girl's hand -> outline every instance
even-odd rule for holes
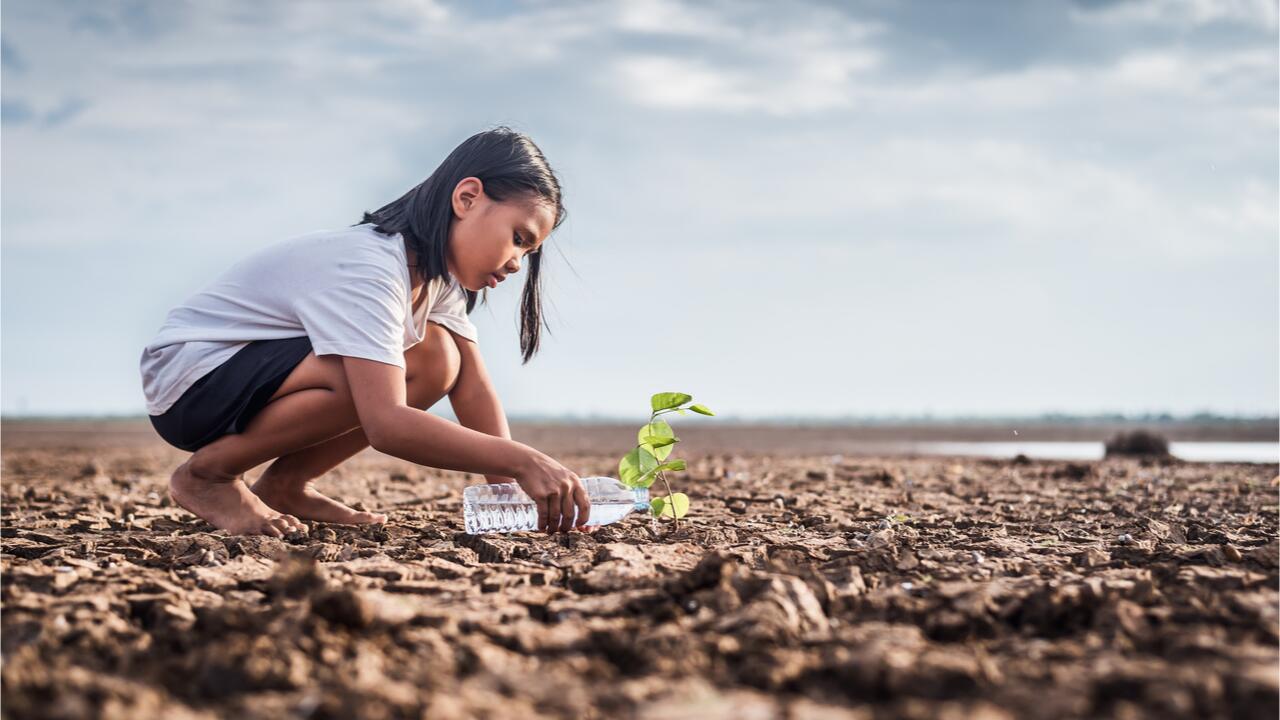
[[[581,530],[590,517],[590,499],[578,476],[550,457],[532,448],[525,465],[515,477],[518,484],[536,503],[538,515],[538,529],[550,533],[558,531],[567,532],[574,527],[576,507],[577,527]]]

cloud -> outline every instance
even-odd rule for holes
[[[641,106],[717,113],[755,111],[782,116],[817,112],[848,107],[853,103],[849,84],[856,73],[874,66],[875,54],[863,51],[816,51],[787,64],[761,61],[749,68],[716,67],[706,60],[640,55],[620,59],[615,63],[616,85],[624,98]]]
[[[35,117],[35,113],[28,103],[18,99],[4,98],[0,103],[0,117],[4,125],[19,125],[24,124],[30,121]]]
[[[866,40],[880,30],[875,24],[854,20],[838,13],[812,7],[805,13],[763,15],[760,6],[749,4],[718,6],[716,14],[701,6],[678,6],[669,2],[649,2],[631,6],[619,16],[616,26],[621,30],[688,36],[701,40],[700,45],[684,48],[680,54],[643,52],[623,53],[613,60],[609,83],[624,99],[641,106],[717,113],[755,111],[782,117],[850,107],[852,82],[876,68],[881,58]]]
[[[20,73],[26,70],[26,64],[21,55],[7,37],[0,37],[0,65],[5,71],[16,72]]]
[[[677,2],[673,0],[637,0],[636,2],[618,3],[615,28],[628,32],[661,34],[713,38],[722,36],[728,29],[713,9],[707,6]]]
[[[1247,27],[1274,31],[1277,27],[1277,6],[1274,0],[1130,0],[1101,4],[1082,4],[1074,14],[1078,21],[1108,25],[1156,25],[1193,28],[1216,23],[1235,24]]]
[[[51,128],[60,126],[72,120],[81,114],[90,106],[89,102],[81,98],[69,98],[45,113],[42,118],[43,127]]]

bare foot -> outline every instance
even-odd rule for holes
[[[294,531],[307,532],[306,526],[295,517],[275,511],[253,494],[241,479],[237,478],[229,482],[196,477],[188,463],[183,463],[172,474],[169,486],[170,495],[177,504],[213,525],[230,533],[248,535],[259,534],[279,537]]]
[[[273,479],[264,475],[252,487],[252,492],[270,507],[278,511],[288,513],[303,519],[340,524],[363,524],[386,523],[387,515],[356,510],[315,490],[309,482],[293,482]]]

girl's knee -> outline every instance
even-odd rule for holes
[[[423,341],[406,351],[406,363],[407,367],[406,382],[413,384],[423,383],[432,390],[432,394],[444,395],[452,390],[457,381],[461,366],[461,356],[455,341],[450,332],[440,325],[429,322]]]

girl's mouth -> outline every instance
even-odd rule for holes
[[[496,288],[499,281],[498,277],[494,274],[490,274],[487,281],[489,288]]]

